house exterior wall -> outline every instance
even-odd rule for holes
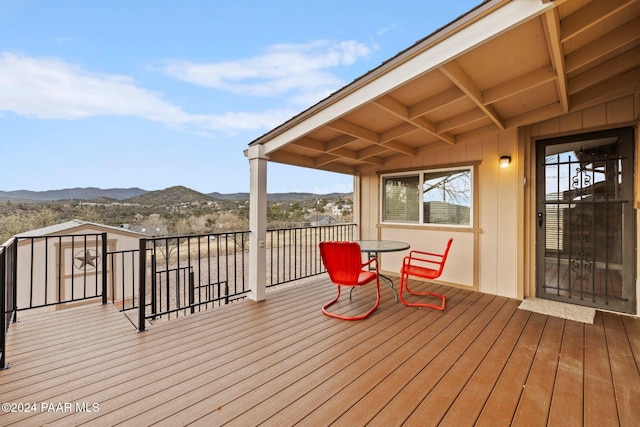
[[[519,171],[517,159],[517,130],[508,130],[499,134],[454,145],[439,144],[432,149],[423,151],[409,162],[390,163],[383,173],[444,167],[454,165],[477,165],[475,204],[475,226],[470,228],[414,225],[388,225],[380,223],[381,182],[379,173],[364,174],[361,179],[363,187],[363,204],[369,209],[362,209],[362,239],[373,239],[398,240],[409,242],[412,249],[441,252],[449,236],[454,239],[445,271],[439,281],[452,285],[479,290],[483,292],[517,297],[517,250],[518,220],[516,206],[519,189]],[[389,253],[382,256],[381,266],[384,271],[398,274],[402,260],[407,253]],[[499,158],[503,155],[512,156],[512,167],[503,170],[499,166]]]
[[[535,139],[632,125],[636,127],[636,144],[640,100],[638,94],[570,113],[555,119],[543,121],[530,126],[507,130],[454,145],[439,143],[425,149],[409,161],[403,160],[386,164],[383,171],[364,171],[360,177],[361,187],[360,231],[362,239],[379,239],[409,241],[411,248],[441,252],[448,237],[453,237],[454,241],[441,283],[475,289],[482,292],[521,299],[528,296],[535,296]],[[464,229],[454,227],[410,225],[386,225],[381,223],[381,174],[422,169],[477,164],[476,227]],[[388,273],[398,274],[403,257],[409,252],[382,254],[380,267]],[[511,156],[512,162],[509,168],[499,168],[499,158],[504,155]],[[638,194],[638,173],[636,173],[636,194]]]

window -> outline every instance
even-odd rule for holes
[[[468,167],[418,171],[409,173],[382,175],[383,207],[382,221],[388,223],[439,224],[439,225],[472,226],[473,188],[473,167]]]

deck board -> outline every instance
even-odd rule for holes
[[[521,334],[517,343],[512,352],[508,357],[507,362],[496,382],[476,422],[478,426],[489,426],[510,425],[512,421],[531,367],[534,356],[548,316],[539,315],[535,313],[530,316]]]
[[[597,312],[592,328],[586,328],[584,361],[585,359],[584,374],[584,415],[585,425],[596,426],[619,424],[614,388],[611,379],[611,370],[604,326],[604,316]]]
[[[477,369],[477,362],[484,359],[500,335],[505,325],[517,310],[517,305],[512,302],[502,301],[503,305],[496,311],[477,336],[468,347],[454,363],[450,370],[440,378],[436,386],[432,388],[408,420],[419,423],[423,420],[429,420],[429,424],[439,424]]]
[[[625,331],[620,318],[605,316],[604,321],[606,331],[608,350],[609,348],[609,358],[611,365],[611,374],[617,403],[618,401],[618,414],[620,418],[620,423],[627,425],[640,422],[640,407],[637,397],[637,391],[640,386],[640,374],[627,339]]]
[[[562,341],[559,356],[557,371],[548,421],[550,425],[580,426],[583,422],[584,403],[583,392],[584,380],[583,376],[584,364],[583,356],[584,336],[584,330],[579,322],[565,322]]]
[[[317,278],[269,295],[267,301],[256,303],[245,301],[169,321],[153,321],[146,332],[137,333],[131,322],[113,306],[90,305],[20,318],[20,322],[12,325],[7,344],[7,358],[12,367],[0,372],[0,394],[5,402],[72,403],[73,411],[22,413],[0,413],[0,425],[152,425],[346,425],[508,425],[520,422],[532,425],[631,425],[638,420],[640,336],[640,319],[599,312],[593,326],[518,310],[519,301],[466,290],[416,282],[414,287],[435,290],[447,294],[447,311],[408,307],[394,301],[391,291],[383,286],[381,307],[367,320],[352,322],[322,316],[320,306],[334,297],[335,288],[324,275]],[[343,314],[365,309],[374,300],[373,288],[358,289],[350,302],[348,296],[333,308]],[[75,412],[75,403],[99,404],[99,412]]]
[[[485,358],[479,362],[472,377],[456,397],[442,420],[442,425],[452,425],[457,426],[474,425],[484,407],[485,403],[502,373],[531,314],[525,311],[517,310],[512,317],[502,328],[499,338],[492,347]]]
[[[479,298],[475,299],[469,307],[459,306],[463,313],[467,313],[471,316],[462,315],[456,316],[455,320],[422,347],[416,348],[408,359],[398,366],[394,373],[402,378],[404,384],[401,390],[394,390],[395,394],[393,400],[378,413],[374,425],[389,425],[394,423],[403,422],[408,419],[428,393],[435,385],[441,376],[455,361],[457,356],[461,355],[477,334],[478,330],[487,317],[495,313],[484,309],[492,305],[497,307],[505,302],[488,295],[483,295]],[[418,336],[418,342],[423,340]],[[383,386],[381,390],[387,387]]]
[[[555,381],[562,338],[563,328],[565,321],[558,318],[551,317],[547,320],[526,381],[526,385],[523,389],[513,422],[513,426],[546,426]]]

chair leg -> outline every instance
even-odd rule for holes
[[[402,272],[400,282],[400,289],[399,296],[402,303],[407,306],[421,307],[425,307],[432,308],[437,310],[444,311],[445,309],[446,297],[443,295],[431,292],[419,292],[411,291],[408,286],[408,276]],[[404,298],[403,293],[403,289],[406,289],[408,294],[413,295],[424,296],[428,296],[433,297],[440,300],[440,304],[438,305],[427,303],[408,302]]]
[[[365,313],[361,315],[357,316],[345,316],[333,313],[330,313],[327,309],[333,304],[338,301],[340,296],[341,286],[337,285],[338,289],[337,296],[333,300],[326,304],[322,308],[322,312],[327,316],[337,318],[343,320],[360,320],[364,319],[368,317],[376,310],[379,305],[380,301],[380,295],[379,280],[376,280],[377,290],[376,301],[374,306]]]

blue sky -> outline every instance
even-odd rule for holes
[[[299,1],[135,0],[0,0],[0,190],[46,190],[79,187],[121,188],[138,187],[152,191],[180,184],[201,192],[235,193],[249,191],[249,166],[243,154],[247,144],[479,4],[481,0],[379,2],[354,0],[311,2]],[[269,163],[268,192],[352,192],[352,177]]]

